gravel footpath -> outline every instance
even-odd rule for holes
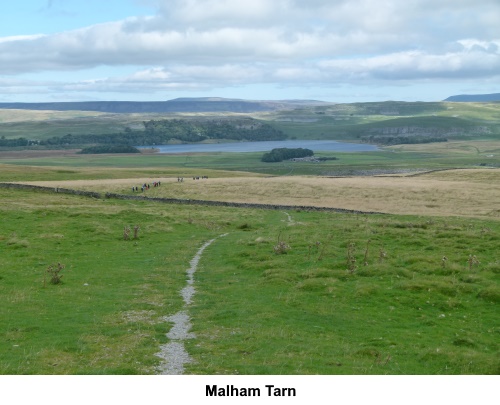
[[[182,289],[180,293],[184,301],[184,308],[180,311],[173,315],[165,317],[164,320],[169,323],[173,323],[173,326],[166,335],[170,342],[160,347],[160,352],[156,355],[162,359],[158,370],[158,374],[167,375],[178,375],[183,374],[185,364],[192,362],[191,358],[185,349],[183,341],[189,339],[196,338],[195,334],[190,332],[191,326],[190,318],[187,310],[192,301],[195,291],[194,284],[194,276],[200,259],[204,250],[217,239],[216,237],[205,243],[201,248],[199,248],[196,254],[190,262],[190,268],[185,271],[188,277],[187,282],[187,286]],[[223,234],[218,237],[226,236],[228,234]]]

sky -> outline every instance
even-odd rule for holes
[[[500,0],[125,0],[18,0],[2,2],[0,13],[0,102],[48,102],[104,100],[159,101],[183,97],[221,97],[258,100],[304,99],[346,103],[389,100],[412,101],[439,101],[456,94],[500,93]]]

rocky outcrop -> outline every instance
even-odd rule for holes
[[[471,128],[450,127],[448,128],[414,126],[398,126],[396,127],[383,127],[369,128],[364,135],[386,135],[409,136],[453,136],[466,134],[486,134],[492,132],[487,126],[478,126]]]

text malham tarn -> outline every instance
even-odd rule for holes
[[[261,388],[239,388],[232,385],[227,385],[224,387],[219,387],[216,385],[206,385],[206,396],[223,396],[227,397],[238,396],[261,396]],[[279,388],[272,385],[265,385],[265,389],[264,391],[267,396],[286,397],[296,397],[296,388]]]

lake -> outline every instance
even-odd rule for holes
[[[222,143],[206,144],[202,143],[196,144],[178,144],[166,145],[142,146],[137,148],[144,149],[154,148],[159,149],[159,153],[168,153],[172,154],[187,153],[222,152],[259,152],[270,151],[276,148],[305,148],[313,150],[315,152],[323,151],[352,152],[379,151],[378,146],[366,144],[359,144],[340,142],[329,140],[289,140],[285,141],[275,141],[243,142]]]

